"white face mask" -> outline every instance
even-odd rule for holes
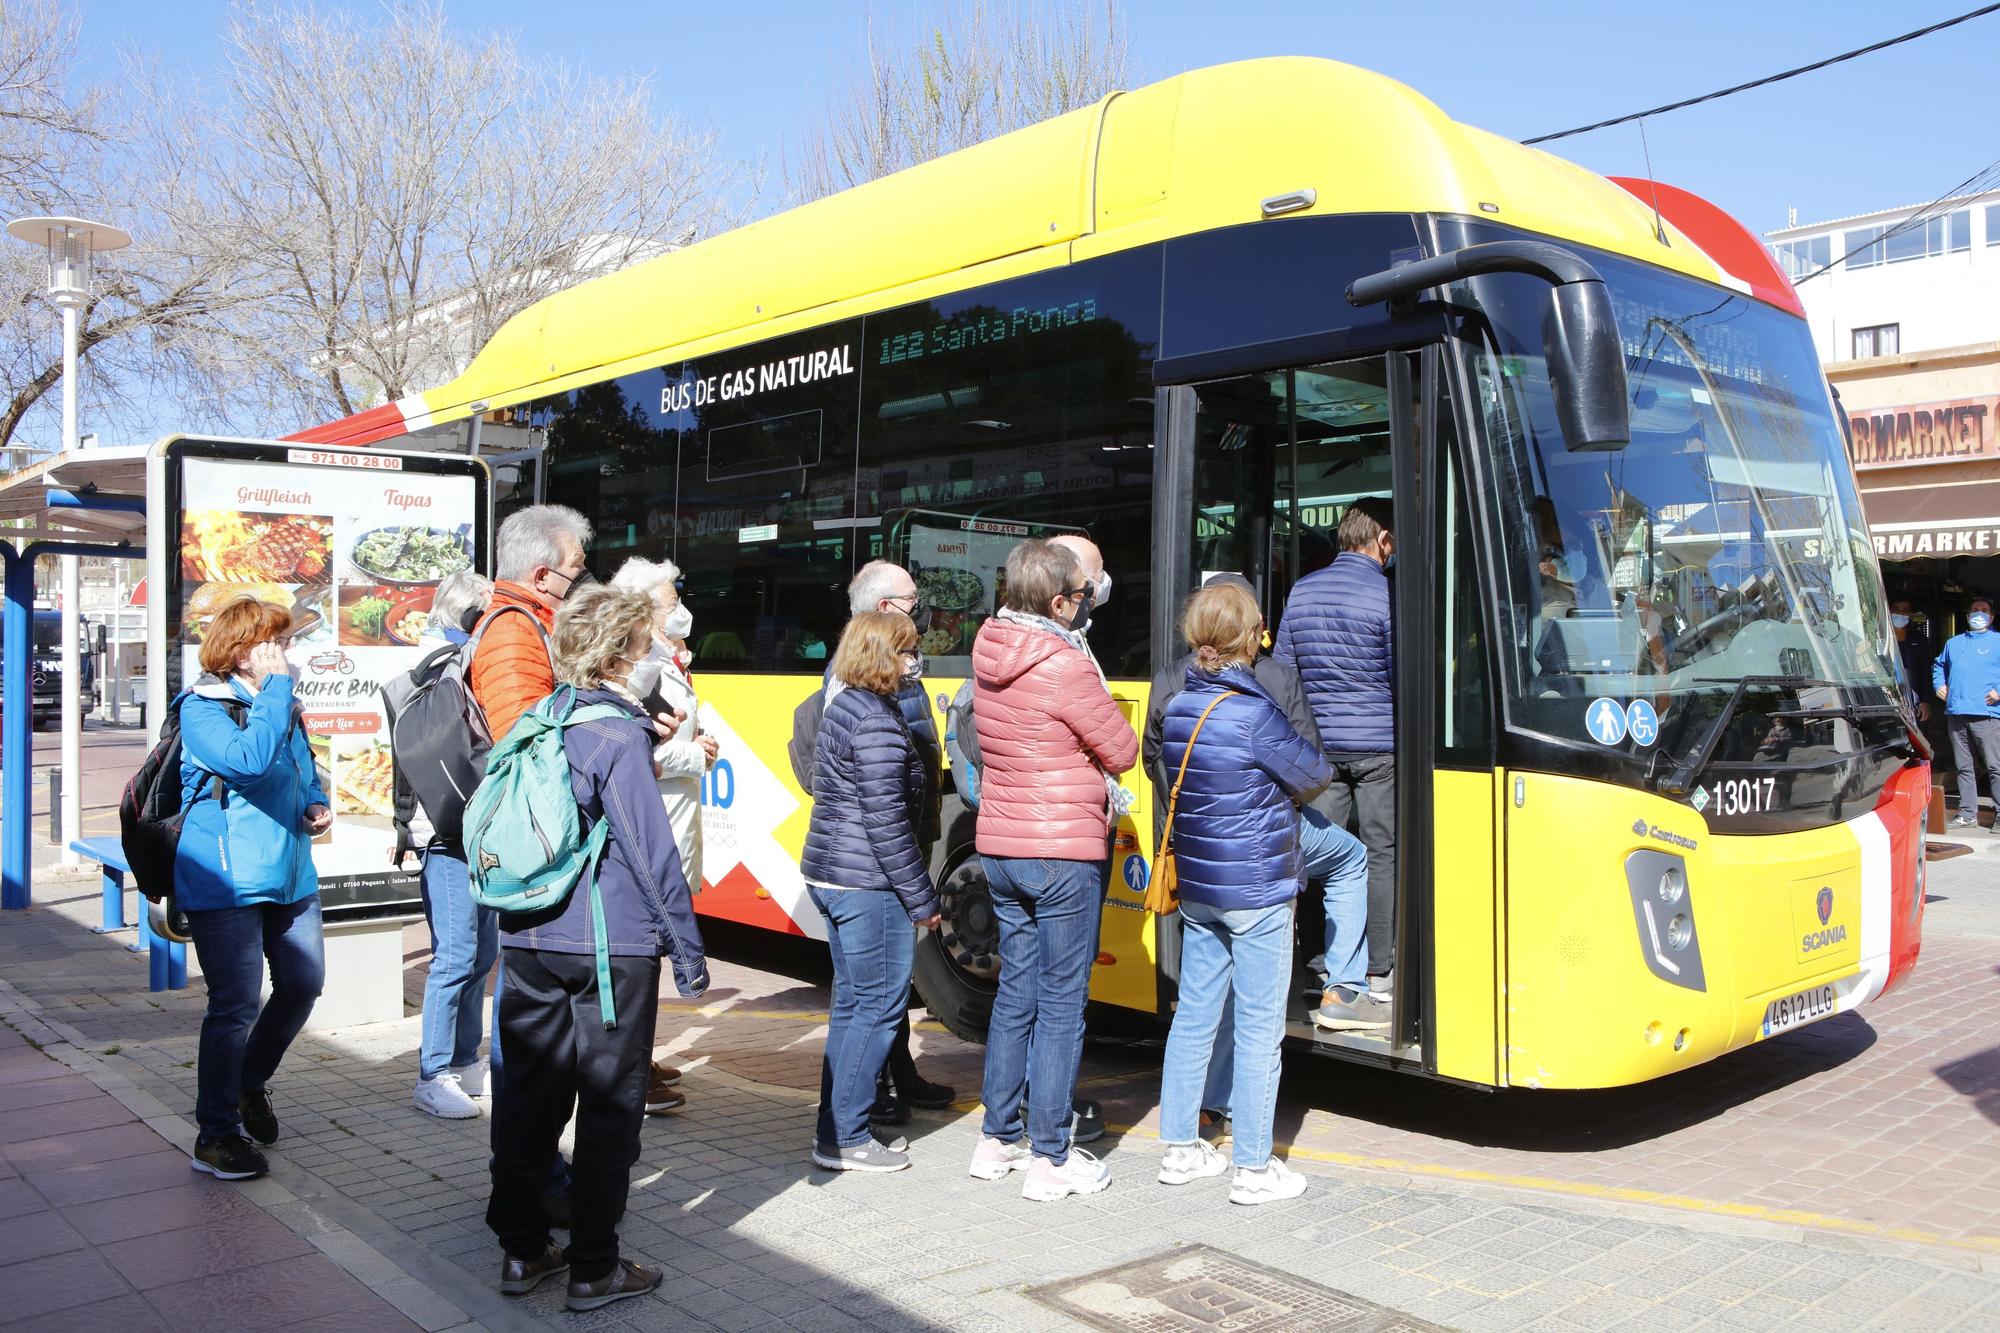
[[[1972,632],[1979,633],[1987,631],[1992,623],[1992,617],[1990,613],[1984,612],[1973,612],[1968,615],[1968,625]]]
[[[1906,614],[1892,614],[1891,619],[1893,627],[1897,629],[1903,629],[1908,627],[1911,622],[1911,616]]]
[[[1112,575],[1106,570],[1101,572],[1094,586],[1093,609],[1100,609],[1107,605],[1111,597],[1113,585]]]
[[[914,655],[914,660],[908,657],[903,658],[903,665],[904,669],[902,679],[905,686],[921,681],[925,668],[925,660],[923,655],[920,651]]]
[[[667,615],[662,631],[668,639],[685,639],[691,630],[692,624],[692,614],[684,603],[676,606],[674,610]]]
[[[631,669],[622,681],[611,682],[623,687],[634,696],[642,699],[651,694],[658,685],[664,664],[660,654],[650,650],[645,657],[637,660],[626,658],[618,659],[630,663]]]

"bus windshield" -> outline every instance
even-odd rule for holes
[[[1464,343],[1489,450],[1500,555],[1501,655],[1510,724],[1550,739],[1685,765],[1705,746],[1718,760],[1784,763],[1857,748],[1859,719],[1893,711],[1896,676],[1877,570],[1827,391],[1804,322],[1744,295],[1608,256],[1592,255],[1613,296],[1626,356],[1631,418],[1630,445],[1610,451],[1569,451],[1562,436],[1542,347],[1547,285],[1512,274],[1475,282],[1477,311]]]

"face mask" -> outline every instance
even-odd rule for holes
[[[922,653],[918,651],[913,660],[909,658],[904,658],[904,669],[902,680],[906,686],[919,682],[923,676],[926,663]]]
[[[1992,619],[1990,613],[1976,612],[1969,615],[1968,624],[1972,632],[1978,633],[1987,631],[1991,627]]]
[[[1908,627],[1911,622],[1911,616],[1904,614],[1892,614],[1891,618],[1892,626],[1896,629],[1904,629]]]
[[[619,659],[631,663],[631,670],[624,681],[632,693],[643,698],[651,694],[659,683],[664,663],[655,653],[649,652],[646,657],[634,662],[630,659]]]
[[[567,586],[558,601],[567,601],[578,589],[590,586],[598,582],[593,575],[586,567],[571,578]],[[562,571],[550,571],[561,576]]]
[[[1088,589],[1077,602],[1067,627],[1079,633],[1085,632],[1089,628],[1094,597]]]
[[[680,604],[666,616],[663,632],[666,637],[672,639],[685,639],[692,629],[692,613],[684,604]]]
[[[1113,585],[1112,577],[1107,570],[1101,573],[1093,588],[1093,607],[1101,608],[1109,603]]]

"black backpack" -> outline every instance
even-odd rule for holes
[[[419,808],[430,823],[437,841],[454,850],[462,846],[465,807],[484,776],[486,759],[493,741],[486,718],[470,687],[471,666],[484,633],[498,616],[512,611],[527,616],[547,649],[549,637],[538,619],[520,606],[500,606],[486,616],[463,646],[442,645],[427,655],[409,672],[386,683],[381,696],[387,717],[396,779],[395,822],[398,834],[397,858],[412,841],[408,824]]]
[[[119,808],[122,849],[139,892],[150,901],[164,901],[173,891],[177,849],[186,815],[201,798],[199,790],[189,794],[182,785],[181,769],[180,709],[188,694],[175,698],[163,717],[159,740],[126,785]],[[249,706],[237,700],[217,700],[239,730],[244,726]],[[217,775],[212,795],[219,801],[224,800],[224,781]]]
[[[822,726],[826,690],[823,686],[814,691],[796,707],[794,714],[794,730],[788,746],[788,754],[793,772],[801,789],[809,799],[812,795],[812,782],[815,770],[817,739]]]

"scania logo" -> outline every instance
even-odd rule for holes
[[[1833,907],[1833,892],[1829,885],[1820,889],[1816,897],[1816,908],[1818,917],[1823,927],[1829,922]]]

